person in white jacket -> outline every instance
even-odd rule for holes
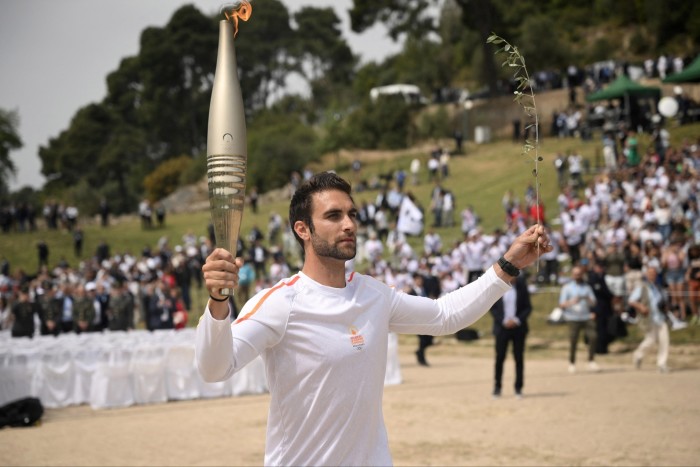
[[[201,269],[211,298],[197,328],[196,359],[200,373],[206,381],[226,380],[259,355],[263,356],[271,396],[264,461],[266,465],[388,465],[392,463],[382,411],[388,332],[441,335],[455,332],[475,322],[503,295],[518,272],[551,248],[543,226],[533,226],[516,239],[505,255],[478,280],[436,300],[408,295],[367,276],[353,272],[346,274],[345,262],[354,258],[356,251],[357,211],[348,182],[332,173],[326,172],[314,176],[296,191],[291,202],[289,219],[297,240],[303,246],[305,261],[300,272],[255,295],[242,309],[237,320],[230,323],[228,301],[218,292],[223,288],[237,287],[239,262],[225,249],[215,249]]]

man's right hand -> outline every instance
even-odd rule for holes
[[[202,267],[202,271],[206,287],[211,297],[221,299],[226,298],[220,294],[221,289],[227,288],[232,290],[238,286],[238,278],[239,269],[243,263],[240,258],[234,259],[233,255],[225,249],[217,248],[207,257],[205,263]],[[224,319],[229,315],[228,301],[220,301],[209,300],[208,306],[213,317],[217,319]]]

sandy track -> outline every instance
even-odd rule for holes
[[[498,400],[491,399],[492,362],[487,349],[464,345],[443,345],[429,350],[430,369],[416,366],[412,344],[402,344],[400,348],[404,384],[385,389],[384,410],[394,462],[399,465],[700,465],[700,363],[674,352],[670,361],[680,369],[669,374],[658,374],[651,363],[638,372],[631,368],[629,353],[598,358],[604,371],[593,375],[582,368],[576,375],[567,374],[564,354],[550,357],[526,356],[525,398],[517,401],[512,394],[513,364],[508,359],[504,377],[504,396]],[[97,412],[85,406],[47,411],[40,427],[25,429],[0,430],[0,465],[88,465],[92,466],[161,465],[262,465],[268,395],[171,403]]]

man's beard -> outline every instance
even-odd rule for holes
[[[313,233],[311,236],[311,246],[318,257],[327,257],[340,260],[349,260],[354,258],[356,254],[356,243],[352,242],[352,248],[350,248],[350,243],[346,249],[342,249],[336,244],[332,244],[322,239]]]

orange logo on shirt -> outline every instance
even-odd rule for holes
[[[365,341],[363,337],[359,332],[359,331],[354,325],[349,328],[351,334],[350,339],[352,346],[357,350],[362,350],[363,346],[365,345]]]

